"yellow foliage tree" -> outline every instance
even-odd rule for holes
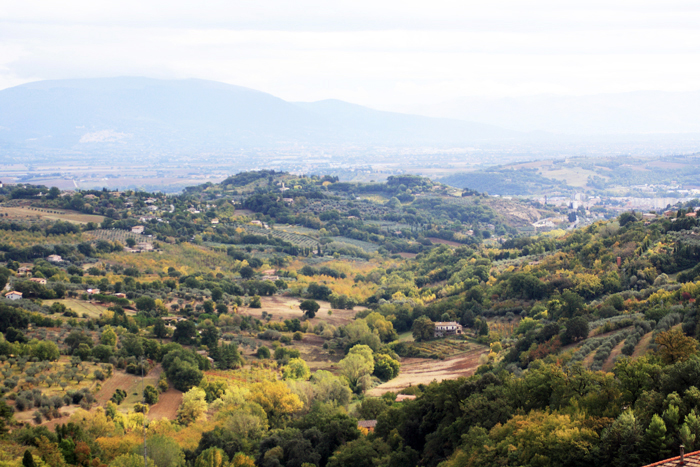
[[[697,341],[693,338],[686,336],[680,329],[669,329],[671,330],[659,333],[655,340],[658,347],[658,351],[661,358],[664,363],[671,364],[681,361],[685,361],[692,355],[696,353]]]
[[[272,424],[276,426],[286,416],[302,409],[303,404],[298,396],[292,392],[288,386],[282,381],[275,381],[273,382],[263,382],[252,385],[251,390],[250,401],[255,402],[261,406],[267,415]]]
[[[206,400],[206,395],[205,391],[197,387],[193,387],[184,395],[182,404],[178,410],[177,415],[178,421],[184,425],[188,425],[204,418],[208,407]]]

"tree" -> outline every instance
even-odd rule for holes
[[[249,303],[250,308],[260,308],[262,307],[260,295],[254,295],[251,299]]]
[[[183,398],[183,401],[177,413],[177,419],[181,424],[188,425],[202,419],[207,410],[206,395],[205,391],[197,387],[194,387],[186,392]]]
[[[655,342],[658,347],[658,352],[663,362],[667,364],[672,364],[688,360],[692,355],[696,353],[697,342],[694,338],[686,336],[680,329],[671,329],[657,335]]]
[[[284,366],[283,371],[283,378],[286,380],[308,380],[310,376],[310,371],[308,366],[304,360],[300,358],[295,358],[290,360],[288,364]]]
[[[255,463],[254,459],[246,455],[241,452],[235,454],[230,463],[228,467],[255,467]]]
[[[112,346],[112,347],[116,345],[117,341],[117,334],[111,326],[107,325],[104,329],[101,335],[100,339],[100,343],[104,345]]]
[[[304,314],[307,318],[312,319],[315,317],[317,311],[319,310],[320,306],[315,300],[307,299],[302,302],[299,306],[302,311],[304,311]]]
[[[168,331],[164,321],[161,319],[157,319],[154,325],[153,333],[155,337],[160,338],[164,338],[168,336]]]
[[[429,340],[434,337],[435,329],[435,323],[426,316],[422,316],[414,321],[412,329],[412,334],[415,341],[420,342]]]
[[[217,447],[212,447],[203,451],[197,458],[194,465],[196,467],[223,467],[227,466],[229,459],[227,454],[221,449]]]
[[[184,467],[185,463],[185,456],[182,449],[176,441],[162,434],[158,434],[147,439],[147,454],[148,458],[153,460],[155,467]],[[143,465],[143,443],[136,448],[141,457],[141,465]]]
[[[205,325],[200,328],[200,334],[201,344],[207,346],[210,350],[216,348],[220,335],[219,330],[216,326],[210,325]]]
[[[51,467],[65,467],[66,462],[61,451],[57,445],[49,440],[46,436],[42,435],[36,441],[38,450],[43,461]]]
[[[192,344],[197,335],[197,331],[195,323],[186,319],[185,321],[181,321],[176,324],[176,328],[173,334],[173,341],[177,342],[181,344],[186,345]]]
[[[271,354],[269,349],[265,346],[262,346],[258,348],[256,353],[257,357],[261,359],[265,359],[270,358]]]
[[[565,343],[572,343],[577,341],[588,337],[589,329],[588,323],[585,318],[581,317],[576,317],[569,320],[566,325],[566,330],[564,335],[564,339]]]
[[[274,426],[278,426],[286,416],[302,409],[303,404],[299,397],[282,381],[277,381],[271,382],[267,381],[260,383],[256,383],[251,386],[250,401],[255,402],[261,406],[268,416],[270,423]]]
[[[243,266],[240,270],[239,272],[242,278],[247,280],[252,278],[253,277],[255,273],[252,267],[248,266]]]
[[[60,352],[57,344],[51,341],[40,341],[34,346],[31,351],[31,355],[41,361],[54,361],[58,360],[60,356]]]
[[[144,390],[143,394],[145,403],[149,405],[153,405],[157,403],[159,398],[159,394],[157,389],[151,385],[147,385]]]
[[[384,381],[387,381],[394,378],[399,375],[400,368],[400,364],[398,361],[387,355],[382,354],[376,356],[375,361],[374,376],[375,375]]]
[[[109,463],[109,467],[144,467],[144,460],[143,456],[135,453],[130,453],[128,454],[124,454],[117,457],[111,462]],[[147,462],[148,467],[156,467],[152,459],[148,458]]]
[[[357,393],[359,393],[363,391],[361,380],[363,377],[371,375],[374,370],[374,366],[373,357],[370,361],[361,353],[358,352],[354,353],[350,353],[343,359],[339,363],[341,374],[347,378],[351,389]]]
[[[22,463],[23,467],[36,467],[36,464],[34,460],[33,456],[29,450],[25,450],[23,457]]]
[[[156,303],[154,299],[150,297],[146,296],[141,296],[135,300],[135,304],[138,310],[142,312],[148,312],[156,310]]]

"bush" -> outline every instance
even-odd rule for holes
[[[269,349],[265,346],[262,346],[257,349],[256,356],[261,359],[266,359],[270,358],[271,354]]]
[[[293,335],[293,339],[296,341],[301,341],[303,338],[303,333],[299,332],[301,331],[296,331]]]
[[[145,403],[149,405],[153,405],[157,403],[159,398],[158,391],[155,387],[151,385],[147,385],[144,390],[143,396]]]

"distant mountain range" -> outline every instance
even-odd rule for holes
[[[641,91],[637,92],[574,96],[538,95],[532,96],[494,99],[484,98],[459,98],[435,104],[404,106],[400,110],[428,116],[458,119],[490,124],[523,132],[541,131],[569,135],[599,135],[700,133],[700,92],[678,92]]]
[[[49,150],[88,153],[92,151],[207,151],[257,147],[272,148],[299,144],[320,145],[370,145],[427,146],[466,145],[482,142],[515,138],[518,133],[495,126],[448,119],[384,112],[335,100],[306,103],[292,103],[256,90],[206,80],[162,80],[143,78],[121,77],[115,78],[42,81],[22,85],[0,91],[0,147],[6,151],[19,150]]]

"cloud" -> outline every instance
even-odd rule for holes
[[[477,2],[433,1],[374,2],[280,1],[180,1],[63,2],[27,1],[0,4],[0,88],[38,79],[136,75],[163,78],[194,78],[212,79],[262,90],[289,100],[343,99],[379,108],[396,108],[408,102],[431,102],[458,96],[503,96],[542,93],[581,94],[649,89],[670,90],[695,90],[700,77],[700,9],[696,2],[675,2],[545,1],[507,1]]]

